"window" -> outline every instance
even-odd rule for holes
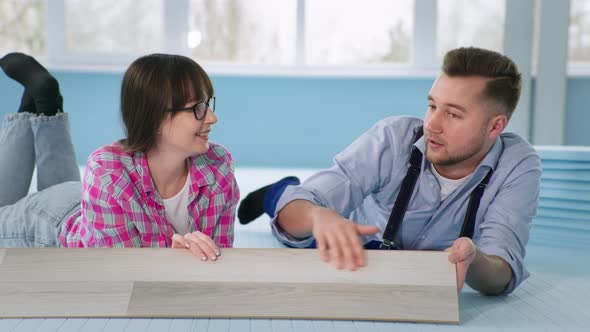
[[[590,62],[590,1],[586,0],[572,0],[570,10],[569,39],[569,61],[576,63],[586,63]]]
[[[144,0],[140,1],[126,0],[65,0],[65,16],[66,46],[67,50],[75,52],[105,54],[145,53],[161,49],[162,43],[163,20],[162,15],[163,10],[162,1],[158,0]]]
[[[285,65],[294,64],[295,54],[296,0],[250,0],[246,1],[238,0],[191,0],[189,10],[189,28],[187,44],[191,56],[199,61],[203,60],[234,63]]]
[[[315,70],[323,66],[328,72],[349,73],[389,73],[419,70],[431,71],[440,61],[439,56],[449,49],[461,46],[478,46],[502,52],[506,1],[466,0],[200,0],[26,0],[0,0],[0,51],[22,51],[37,55],[47,55],[49,63],[68,65],[123,65],[143,54],[154,52],[181,53],[222,71],[273,72],[272,66],[277,68],[276,72],[301,72],[302,66]],[[590,23],[586,24],[586,5],[590,0],[572,0],[575,8],[583,7],[572,24],[571,33],[577,34],[572,43],[572,55],[582,53],[586,43],[579,31],[586,29],[590,31]],[[414,18],[420,19],[419,26],[415,26]],[[349,71],[340,71],[340,67],[349,67]]]
[[[46,53],[45,34],[45,11],[46,9],[44,0],[33,0],[29,1],[13,0],[0,0],[0,54],[17,51],[27,53],[36,56],[41,56]]]
[[[438,55],[442,57],[447,51],[454,48],[472,46],[491,49],[502,53],[503,47],[504,23],[505,15],[505,0],[501,1],[473,0],[438,0],[438,25],[437,29],[438,51]]]
[[[413,0],[367,0],[363,1],[349,0],[306,1],[305,24],[305,63],[313,65],[345,65],[399,63],[406,63],[410,61],[410,53],[412,37],[413,15]]]

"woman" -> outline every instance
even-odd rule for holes
[[[209,142],[209,134],[216,121],[214,91],[209,77],[199,65],[185,56],[156,54],[142,57],[133,62],[124,75],[121,92],[121,113],[127,138],[100,148],[88,158],[81,191],[69,130],[67,114],[61,111],[61,104],[47,106],[41,100],[61,100],[58,88],[36,91],[34,86],[57,85],[55,80],[42,68],[34,59],[22,54],[10,54],[0,61],[5,72],[26,86],[20,113],[9,115],[0,131],[1,153],[0,178],[0,196],[13,197],[0,210],[0,246],[124,247],[160,247],[187,248],[203,260],[215,260],[223,247],[231,247],[233,242],[233,225],[239,192],[234,176],[234,161],[223,147]],[[27,192],[35,158],[37,163],[39,192],[20,198],[2,191]],[[37,116],[26,111],[28,94],[33,99]],[[27,67],[26,79],[19,79],[15,72]],[[24,171],[24,176],[13,176]]]

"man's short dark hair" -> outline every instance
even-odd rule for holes
[[[483,92],[482,97],[497,103],[501,107],[509,120],[515,109],[519,99],[521,91],[521,75],[515,63],[508,57],[494,51],[472,47],[458,48],[447,52],[444,58],[442,70],[445,74],[451,77],[456,76],[481,76],[489,79]]]

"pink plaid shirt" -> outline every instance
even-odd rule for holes
[[[118,142],[96,150],[88,159],[82,185],[81,210],[64,222],[59,238],[60,245],[66,247],[171,247],[174,229],[166,219],[164,205],[153,184],[145,153],[126,153]],[[211,143],[208,151],[204,154],[190,158],[189,174],[191,181],[189,192],[189,232],[198,230],[211,237],[219,247],[232,247],[234,235],[233,230],[236,208],[239,198],[239,189],[234,176],[234,162],[229,152],[219,145]]]

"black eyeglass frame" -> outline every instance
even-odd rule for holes
[[[208,110],[211,109],[212,112],[215,112],[216,101],[216,97],[211,97],[205,102],[200,102],[196,104],[191,107],[182,108],[177,111],[192,111],[194,115],[197,120],[203,120],[206,116]],[[170,110],[170,109],[166,111],[169,112],[173,112],[176,110]]]

